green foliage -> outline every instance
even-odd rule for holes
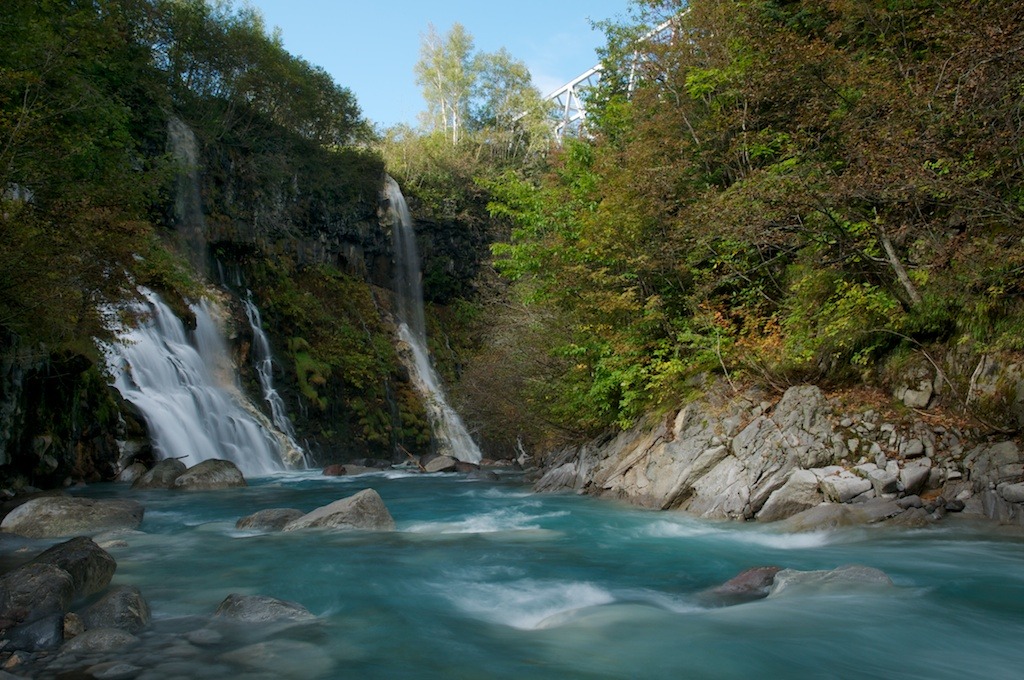
[[[693,0],[673,24],[686,39],[636,41],[682,8],[679,2],[635,2],[638,23],[608,23],[601,87],[588,99],[591,139],[570,143],[550,161],[550,172],[506,172],[487,181],[492,216],[513,221],[510,241],[493,245],[497,266],[528,310],[546,323],[541,347],[523,337],[520,351],[495,345],[518,340],[496,328],[487,351],[513,358],[527,375],[521,394],[542,383],[547,399],[524,398],[552,427],[625,425],[645,410],[679,397],[701,372],[716,371],[785,385],[794,380],[853,380],[905,345],[970,338],[974,346],[1008,351],[1020,347],[1024,261],[1021,149],[1024,144],[1019,118],[1024,21],[1003,2],[732,2]],[[545,353],[549,362],[527,361],[526,348]]]

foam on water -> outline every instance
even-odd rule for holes
[[[438,533],[442,534],[461,533],[479,534],[484,533],[538,530],[542,529],[539,520],[567,516],[566,511],[535,514],[525,513],[517,508],[510,509],[500,509],[477,515],[472,515],[456,521],[418,522],[408,525],[404,530],[413,533]]]
[[[844,534],[832,531],[819,531],[799,533],[770,533],[759,527],[752,529],[744,527],[718,527],[713,524],[701,524],[694,521],[682,521],[658,520],[643,528],[641,534],[648,537],[659,538],[701,538],[751,544],[781,550],[801,550],[822,547],[844,541]],[[845,540],[849,540],[853,535],[846,535]]]
[[[471,616],[495,623],[525,630],[535,629],[544,621],[555,615],[613,602],[614,598],[610,592],[589,582],[568,582],[523,579],[512,582],[498,583],[478,583],[470,582],[444,585],[448,597],[457,607]]]

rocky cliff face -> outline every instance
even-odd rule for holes
[[[111,478],[118,470],[118,464],[126,446],[133,447],[132,453],[145,457],[145,447],[138,443],[145,438],[145,426],[129,406],[120,400],[92,359],[79,354],[69,353],[52,354],[28,351],[12,340],[0,355],[0,482],[4,487],[17,489],[27,487],[49,488],[64,485],[70,480],[98,480]]]
[[[920,521],[940,519],[947,511],[965,511],[1024,526],[1024,455],[1013,440],[986,441],[976,431],[931,425],[913,416],[890,420],[870,409],[846,412],[837,400],[829,400],[817,386],[792,387],[776,402],[753,389],[730,397],[720,391],[686,406],[672,418],[550,454],[535,488],[541,491],[568,490],[626,500],[643,507],[684,510],[706,518],[775,521],[828,504],[868,510],[872,520],[891,519],[908,512]]]

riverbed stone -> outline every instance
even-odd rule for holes
[[[777,566],[762,566],[748,569],[720,585],[702,593],[698,598],[702,603],[713,606],[725,606],[750,602],[767,597],[775,576],[782,568]]]
[[[270,677],[303,679],[313,677],[323,677],[331,672],[334,664],[327,652],[319,646],[304,641],[285,639],[275,639],[246,646],[220,655],[219,660],[253,671],[264,672]]]
[[[17,626],[5,632],[6,643],[5,650],[9,651],[18,650],[32,652],[38,652],[56,649],[64,642],[63,627],[63,614],[51,614],[40,618],[34,621]]]
[[[144,507],[135,500],[98,500],[66,496],[47,496],[33,499],[16,508],[0,522],[0,529],[31,538],[56,538],[80,535],[94,535],[107,531],[119,529],[135,529],[142,523]]]
[[[145,465],[136,461],[124,469],[117,475],[116,481],[123,483],[133,484],[138,479],[145,475],[147,471]]]
[[[785,594],[800,592],[816,592],[842,590],[854,587],[891,587],[893,583],[890,577],[878,569],[862,565],[848,565],[829,570],[802,571],[790,569],[782,570],[776,574],[768,595],[769,598],[775,598]]]
[[[243,474],[233,462],[221,459],[207,459],[189,468],[175,479],[173,483],[173,488],[179,490],[213,490],[247,486]]]
[[[826,499],[839,503],[844,503],[848,502],[872,488],[872,482],[844,470],[841,474],[828,475],[821,478],[819,485]]]
[[[78,537],[49,548],[34,559],[33,563],[52,564],[68,572],[73,580],[76,598],[84,598],[103,591],[109,584],[116,570],[116,561],[88,537]]]
[[[175,459],[166,459],[157,462],[151,469],[133,482],[132,489],[169,489],[173,488],[175,480],[186,471],[187,467],[182,461]]]
[[[273,508],[263,510],[239,519],[236,523],[236,529],[245,530],[280,531],[289,523],[305,515],[301,510],[289,508]]]
[[[287,532],[310,528],[326,528],[344,530],[360,530],[391,531],[395,530],[395,522],[378,493],[372,489],[365,489],[349,497],[344,498],[316,509],[285,525],[283,530]]]
[[[13,625],[19,622],[30,622],[47,615],[56,614],[63,615],[69,608],[75,597],[75,581],[68,572],[55,565],[42,563],[35,564],[29,563],[0,576],[0,621],[7,625]]]
[[[454,458],[450,456],[442,455],[429,460],[424,466],[424,471],[428,473],[447,472],[451,472],[456,470],[459,462]]]
[[[859,525],[865,523],[865,516],[857,507],[846,504],[832,503],[825,503],[796,514],[782,521],[777,525],[779,529],[789,532],[806,532],[828,530],[843,527]]]
[[[898,473],[883,469],[876,469],[868,473],[868,478],[877,494],[895,494],[898,490],[899,477]]]
[[[115,628],[96,628],[88,630],[68,641],[61,648],[61,654],[90,655],[122,650],[136,646],[139,642],[139,638],[126,631]]]
[[[149,606],[138,588],[134,586],[119,586],[111,589],[98,600],[81,612],[81,617],[87,628],[116,628],[135,634],[145,629],[150,623],[151,615]]]
[[[1014,503],[1024,503],[1024,482],[1011,484],[1006,483],[1000,484],[997,488],[999,495],[1006,501]]]
[[[907,465],[901,470],[899,478],[899,484],[904,492],[909,495],[918,494],[925,489],[930,475],[931,469],[928,465]]]
[[[267,596],[255,595],[231,594],[222,601],[213,616],[239,622],[252,623],[263,623],[287,621],[310,621],[316,618],[309,610],[300,604]]]
[[[823,500],[817,477],[811,471],[800,469],[794,469],[788,475],[785,483],[769,497],[757,515],[759,521],[771,522],[787,518],[797,513],[819,505]]]

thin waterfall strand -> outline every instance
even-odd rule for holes
[[[440,380],[430,361],[427,347],[420,263],[412,220],[405,200],[397,183],[388,175],[385,184],[384,194],[392,211],[393,221],[393,239],[396,263],[395,280],[396,306],[399,323],[399,337],[411,347],[415,380],[426,398],[426,405],[440,449],[465,462],[478,463],[483,457],[456,411],[448,404]]]
[[[272,424],[286,437],[288,444],[305,458],[305,453],[297,441],[293,425],[287,414],[284,402],[275,388],[273,381],[273,357],[268,338],[263,329],[260,311],[253,301],[251,291],[247,291],[247,297],[242,301],[253,335],[254,365],[262,390],[264,399],[270,408]]]

